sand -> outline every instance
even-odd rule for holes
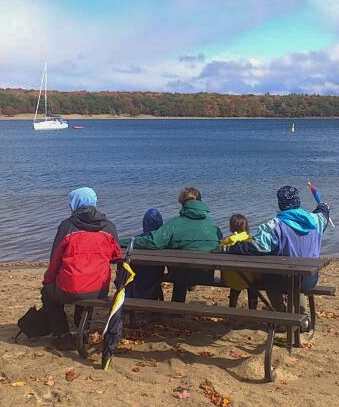
[[[40,285],[46,264],[0,264],[1,287],[0,308],[1,325],[0,334],[0,406],[182,406],[222,406],[245,407],[260,406],[264,407],[293,405],[304,407],[339,406],[339,297],[316,297],[318,317],[315,335],[311,342],[307,334],[302,335],[303,347],[294,349],[291,356],[284,347],[285,334],[279,334],[273,350],[273,364],[278,378],[272,383],[265,383],[263,367],[265,332],[253,326],[246,329],[234,322],[215,318],[142,316],[138,317],[139,329],[133,329],[126,320],[123,337],[108,371],[101,370],[101,343],[97,345],[98,351],[88,359],[81,359],[76,351],[59,352],[50,347],[50,337],[30,339],[22,335],[15,344],[14,338],[18,330],[16,321],[32,305],[40,306]],[[226,304],[229,289],[198,287],[188,294],[188,301],[205,302],[209,304]],[[339,286],[339,259],[333,259],[321,275],[320,284]],[[102,310],[96,310],[91,330],[100,332],[108,315]],[[169,297],[171,288],[168,284],[165,288],[165,296]],[[244,292],[239,306],[246,306]],[[72,307],[67,306],[67,314],[72,318]]]

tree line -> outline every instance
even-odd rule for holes
[[[264,95],[235,95],[211,93],[196,93],[192,94],[145,92],[116,92],[106,91],[98,92],[76,91],[70,92],[50,91],[48,99],[52,114],[77,114],[85,116],[104,115],[113,116],[126,116],[135,117],[141,115],[149,115],[157,117],[214,117],[218,118],[237,117],[339,117],[339,96],[302,95],[298,94],[280,95],[272,95],[268,93]],[[34,90],[14,89],[0,89],[0,115],[7,116],[14,116],[20,114],[34,114],[38,97],[38,91]],[[40,103],[39,113],[43,113],[44,104]]]

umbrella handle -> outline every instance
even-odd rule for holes
[[[126,253],[125,260],[128,264],[129,263],[133,252],[134,246],[135,237],[132,237],[127,248]]]

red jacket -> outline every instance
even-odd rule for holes
[[[79,294],[93,292],[99,292],[104,288],[109,287],[111,276],[111,263],[116,262],[120,259],[122,254],[114,225],[104,217],[104,215],[92,208],[82,208],[60,224],[54,242],[51,254],[49,267],[44,275],[43,284],[55,282],[58,288],[68,293]],[[84,219],[91,219],[85,224]]]

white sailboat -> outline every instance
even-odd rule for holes
[[[53,115],[48,113],[47,90],[47,63],[45,63],[42,77],[41,82],[39,95],[34,118],[33,127],[34,130],[60,130],[67,129],[68,125],[67,121],[62,118],[62,116],[57,115]],[[41,120],[42,119],[37,119],[38,111],[42,93],[44,93],[44,114],[45,118]]]

